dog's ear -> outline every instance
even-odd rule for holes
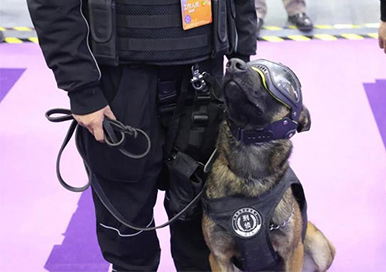
[[[311,125],[311,119],[309,111],[306,107],[306,106],[303,105],[302,110],[299,117],[297,131],[300,132],[307,131],[310,129]]]

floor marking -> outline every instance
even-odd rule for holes
[[[270,42],[281,42],[285,40],[281,38],[276,36],[263,36],[262,39]]]
[[[338,38],[332,35],[328,34],[315,34],[314,37],[321,40],[326,41],[330,41],[337,40]]]
[[[308,37],[303,35],[289,35],[288,38],[295,41],[307,41],[312,40]]]
[[[341,34],[341,36],[347,39],[352,40],[360,40],[364,39],[364,37],[357,34]]]
[[[6,37],[5,40],[6,43],[14,44],[18,44],[23,43],[23,41],[17,38],[11,37]]]

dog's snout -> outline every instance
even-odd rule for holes
[[[234,73],[239,72],[237,73],[244,72],[247,70],[247,66],[245,62],[243,60],[235,58],[229,60],[226,66],[228,71]]]

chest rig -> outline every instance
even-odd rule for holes
[[[302,236],[304,240],[307,223],[307,206],[302,185],[291,168],[289,167],[278,184],[267,192],[257,198],[247,198],[243,196],[232,196],[216,199],[210,199],[203,197],[203,205],[204,209],[208,215],[214,222],[222,227],[235,238],[236,244],[241,255],[239,259],[232,260],[236,266],[243,271],[282,271],[282,261],[275,251],[269,238],[270,231],[275,231],[275,228],[270,223],[275,210],[287,189],[291,187],[296,200],[298,203],[301,211],[303,223],[303,229]]]
[[[93,53],[99,64],[116,66],[123,63],[142,63],[158,65],[171,65],[190,64],[214,57],[220,56],[234,52],[238,42],[236,28],[236,12],[234,0],[211,1],[212,15],[212,23],[185,30],[183,28],[181,9],[181,0],[88,0],[84,11],[90,24],[91,36],[90,43]],[[205,5],[208,1],[195,1],[195,4]],[[189,20],[185,15],[184,21]]]
[[[92,40],[91,44],[93,52],[101,63],[112,65],[118,65],[118,63],[144,63],[158,65],[177,65],[190,63],[210,58],[213,48],[213,25],[209,24],[184,31],[182,24],[181,5],[181,0],[88,0],[88,6]]]

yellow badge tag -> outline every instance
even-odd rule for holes
[[[208,24],[212,22],[212,15],[211,0],[181,0],[182,21],[184,30],[192,29],[193,28]]]

